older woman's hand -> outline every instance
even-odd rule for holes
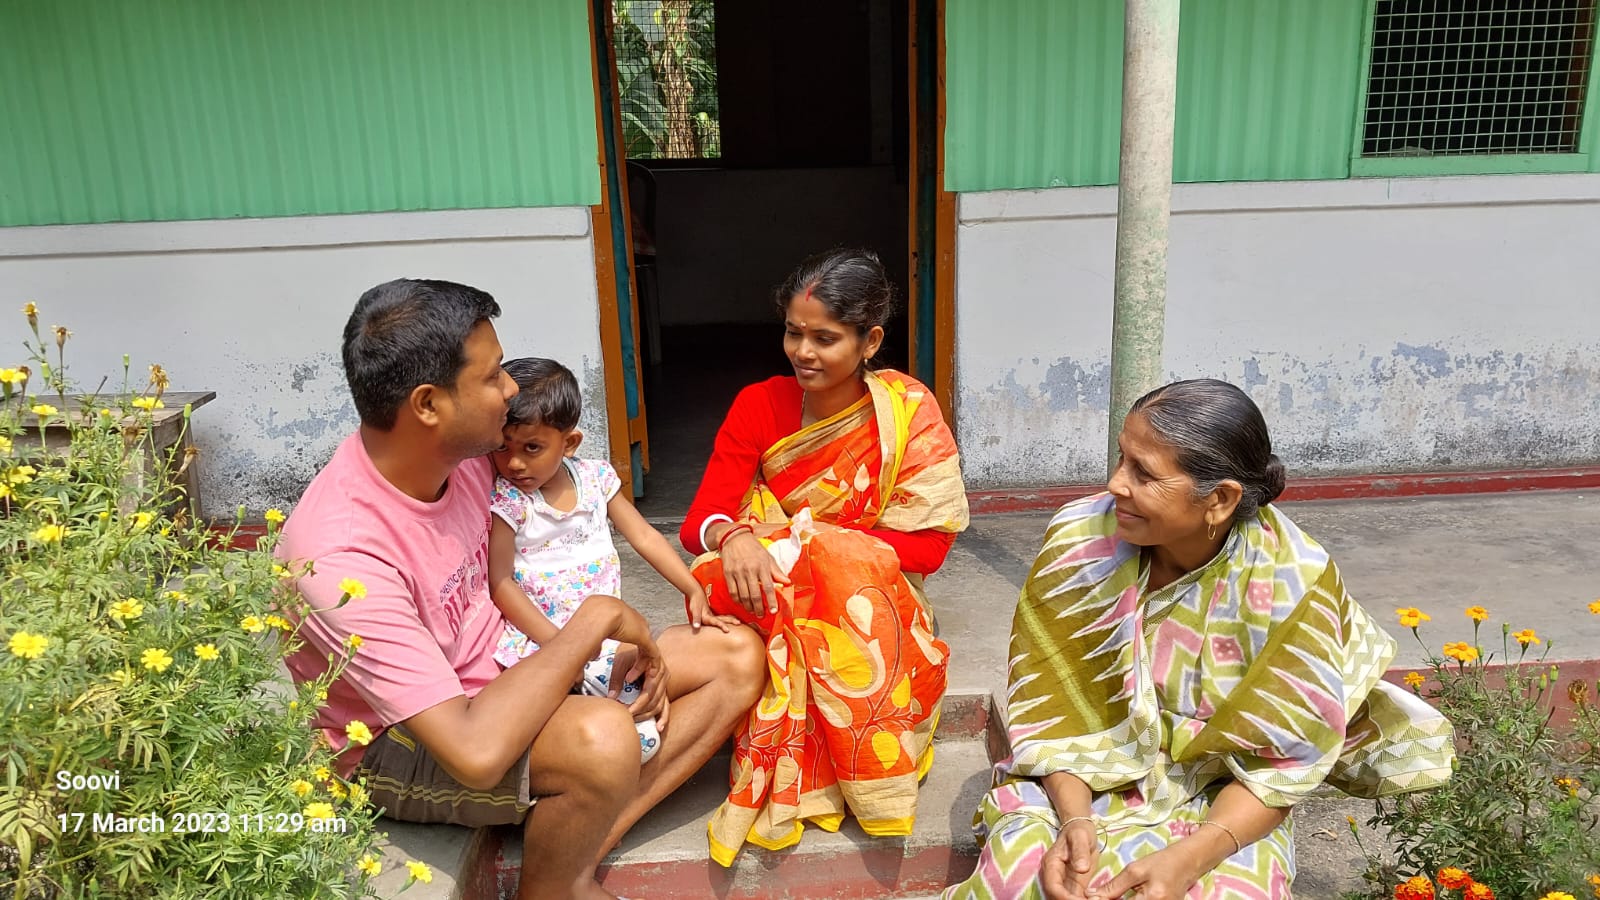
[[[1193,845],[1179,840],[1156,852],[1138,859],[1131,863],[1107,883],[1090,891],[1090,900],[1113,900],[1131,892],[1144,900],[1181,900],[1209,868],[1194,850]]]
[[[1046,852],[1041,863],[1040,880],[1046,900],[1085,900],[1093,867],[1099,857],[1099,837],[1093,821],[1078,817],[1063,827],[1056,840]]]
[[[756,617],[776,611],[776,585],[788,585],[790,581],[757,537],[748,531],[743,531],[727,538],[721,549],[723,572],[730,595]]]

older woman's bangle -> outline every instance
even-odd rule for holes
[[[722,534],[717,543],[717,551],[720,553],[728,540],[737,533],[745,532],[754,534],[754,527],[748,524],[741,523],[733,525]]]
[[[1242,845],[1234,831],[1228,826],[1220,822],[1212,820],[1204,820],[1201,825],[1211,825],[1221,829],[1227,834],[1232,841],[1235,847],[1235,855],[1242,851]]]
[[[1079,821],[1088,822],[1095,830],[1099,844],[1100,851],[1104,851],[1107,844],[1105,837],[1106,832],[1103,824],[1091,816],[1072,816],[1061,822],[1060,830],[1064,832],[1072,823]]]

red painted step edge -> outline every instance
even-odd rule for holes
[[[1297,478],[1291,479],[1280,501],[1385,498],[1600,488],[1600,467],[1552,468],[1456,472],[1358,475]],[[1102,485],[1063,485],[1045,487],[972,491],[967,495],[972,513],[1003,513],[1053,510],[1069,502],[1104,490]]]

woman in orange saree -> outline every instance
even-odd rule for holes
[[[949,648],[937,636],[921,580],[940,566],[968,514],[955,443],[930,390],[902,373],[864,368],[881,343],[891,293],[877,258],[858,251],[838,251],[808,260],[778,292],[786,327],[784,345],[796,373],[747,386],[733,404],[680,537],[688,549],[700,553],[693,571],[710,598],[710,612],[689,610],[694,623],[732,615],[767,637],[768,684],[736,737],[729,796],[708,823],[711,856],[728,866],[745,841],[778,850],[798,843],[807,822],[835,831],[849,812],[870,836],[909,835],[915,816],[918,784],[932,762],[932,739],[945,687]]]

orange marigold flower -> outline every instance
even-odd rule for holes
[[[1600,599],[1598,599],[1588,604],[1588,610],[1593,614],[1600,615]]]
[[[1425,678],[1419,672],[1413,671],[1407,673],[1404,677],[1405,684],[1413,688],[1419,688],[1425,683]]]
[[[1483,622],[1490,616],[1484,607],[1475,605],[1467,608],[1465,611],[1466,616],[1475,622]]]
[[[1440,869],[1437,875],[1437,881],[1440,887],[1453,890],[1459,890],[1472,882],[1468,872],[1458,867],[1451,866]]]
[[[1512,637],[1525,647],[1531,644],[1538,644],[1542,643],[1535,630],[1530,628],[1513,633]]]
[[[1496,900],[1494,891],[1487,885],[1472,880],[1466,887],[1464,893],[1465,900]]]
[[[1465,642],[1449,642],[1444,645],[1443,652],[1446,657],[1462,663],[1469,663],[1478,659],[1480,655],[1479,649]]]
[[[1431,621],[1431,616],[1414,607],[1397,608],[1396,612],[1399,617],[1399,622],[1402,627],[1417,628],[1422,622]]]
[[[1424,876],[1412,876],[1411,878],[1395,887],[1395,900],[1434,900],[1435,890],[1431,881]]]

